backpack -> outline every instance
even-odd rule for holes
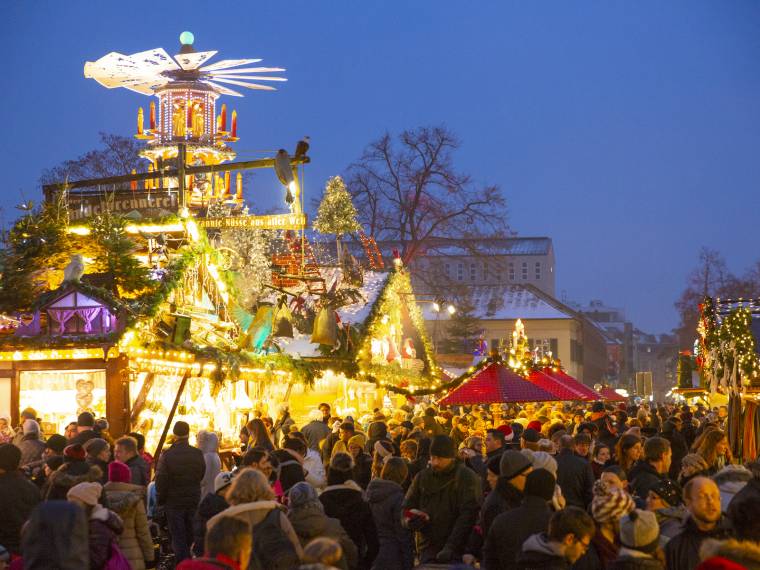
[[[273,508],[261,522],[254,526],[252,530],[253,538],[251,557],[248,570],[290,570],[299,566],[300,562],[296,551],[288,536],[282,528],[280,521],[282,514],[278,508]]]
[[[110,556],[102,570],[131,570],[131,565],[117,545],[115,540],[111,540]]]

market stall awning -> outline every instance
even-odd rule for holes
[[[560,398],[516,374],[503,364],[494,362],[465,379],[461,385],[451,391],[438,402],[442,405],[461,405],[528,402],[558,401]]]
[[[542,371],[547,375],[553,378],[570,389],[582,395],[578,399],[589,401],[597,401],[604,398],[597,392],[563,371],[559,369],[546,368]]]
[[[534,370],[528,375],[528,380],[539,387],[554,395],[557,400],[567,401],[580,400],[587,400],[585,394],[563,383],[559,380],[543,372]]]
[[[599,392],[602,396],[605,401],[610,401],[625,402],[626,398],[619,394],[611,387],[605,386]]]

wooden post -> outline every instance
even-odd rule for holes
[[[147,397],[155,381],[155,374],[149,372],[147,377],[146,377],[138,395],[132,407],[129,423],[127,429],[131,431],[135,426],[137,419],[144,408],[147,401]]]
[[[189,377],[190,372],[189,370],[184,373],[174,401],[163,430],[154,455],[155,464],[158,465],[158,460],[167,436],[169,428],[172,422],[181,397]]]
[[[178,190],[178,199],[180,210],[186,206],[185,176],[186,156],[186,147],[184,143],[179,143],[178,146],[177,170]]]

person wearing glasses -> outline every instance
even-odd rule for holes
[[[569,569],[588,549],[595,531],[595,524],[592,518],[584,511],[575,507],[569,507],[554,513],[550,519],[547,533],[534,534],[527,539],[518,558],[515,568],[519,570],[527,570],[538,568],[557,570]]]

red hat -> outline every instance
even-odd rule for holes
[[[86,457],[86,452],[84,448],[81,444],[72,444],[64,448],[63,453],[65,460],[72,461],[84,461]]]
[[[746,570],[746,567],[729,559],[718,556],[714,556],[705,560],[696,567],[696,570]]]
[[[123,483],[131,483],[131,472],[128,465],[119,461],[112,461],[108,467],[108,478],[110,482]]]
[[[514,434],[511,426],[506,424],[502,424],[496,428],[496,429],[504,434],[505,441],[512,441]]]
[[[542,426],[541,422],[537,420],[532,420],[534,421],[529,422],[526,429],[532,429],[538,432],[540,432],[542,428]]]

